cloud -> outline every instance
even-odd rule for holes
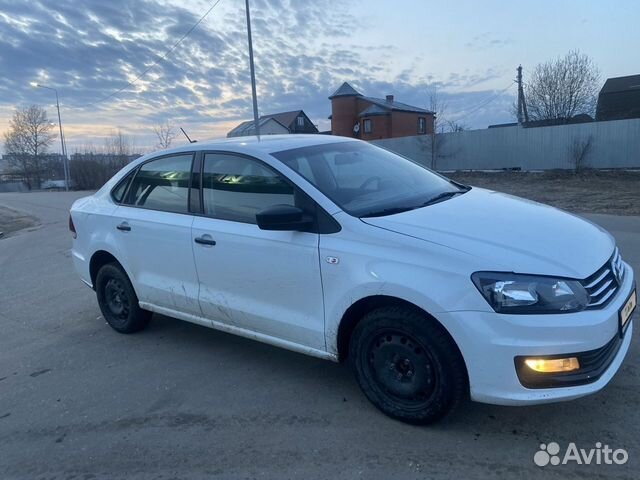
[[[168,118],[199,138],[224,135],[233,125],[252,116],[247,51],[246,26],[242,2],[222,2],[198,28],[165,60],[161,60],[141,79],[132,86],[126,85],[158,59],[197,21],[200,15],[178,4],[155,0],[88,0],[34,0],[27,2],[0,0],[0,71],[9,73],[0,76],[0,113],[5,120],[8,107],[38,103],[47,107],[53,103],[51,91],[29,88],[29,82],[36,81],[56,87],[59,91],[69,143],[85,144],[94,124],[94,137],[105,135],[104,126],[110,124],[141,135],[141,143],[152,143],[152,125]],[[477,88],[486,82],[499,77],[502,72],[489,68],[481,72],[455,72],[440,80],[415,74],[416,65],[394,74],[387,71],[384,65],[372,66],[366,59],[371,46],[357,44],[358,32],[365,26],[357,26],[350,11],[354,4],[334,0],[301,2],[294,0],[252,0],[252,20],[260,112],[267,113],[303,108],[322,129],[327,129],[330,106],[327,96],[345,80],[360,85],[365,94],[373,96],[395,93],[398,100],[424,107],[427,98],[425,91],[435,85],[443,89]],[[382,41],[375,48],[382,55],[399,55],[394,46]],[[101,102],[106,96],[123,87],[122,92]]]
[[[474,50],[478,51],[482,51],[493,48],[499,48],[504,47],[510,45],[514,43],[513,39],[509,38],[497,38],[494,33],[486,32],[474,36],[470,41],[465,43],[465,47]]]

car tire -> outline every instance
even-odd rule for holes
[[[128,277],[122,268],[113,262],[101,267],[96,277],[96,290],[99,306],[103,316],[109,325],[119,333],[133,333],[144,329],[150,321],[152,313],[142,309],[138,306],[138,298]]]
[[[366,314],[357,325],[350,339],[350,356],[357,380],[366,397],[379,409],[388,416],[407,423],[423,425],[435,422],[454,409],[468,394],[468,383],[465,365],[460,353],[452,338],[438,322],[417,309],[401,306],[390,306],[376,309]]]

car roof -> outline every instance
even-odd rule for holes
[[[156,151],[141,158],[148,159],[160,155],[184,152],[188,151],[209,150],[219,150],[251,154],[255,153],[270,154],[281,151],[311,146],[341,142],[357,142],[357,140],[346,137],[316,134],[284,134],[280,135],[264,135],[259,138],[255,136],[236,137],[214,140],[200,141],[182,146],[161,151]]]

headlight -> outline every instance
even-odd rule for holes
[[[481,293],[496,312],[501,313],[524,314],[566,313],[581,311],[588,305],[589,296],[579,281],[575,280],[540,276],[493,272],[477,272],[472,275],[472,280]]]

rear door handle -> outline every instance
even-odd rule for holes
[[[211,246],[215,246],[216,242],[210,235],[206,234],[199,237],[194,237],[194,241],[199,244]]]
[[[122,222],[116,226],[117,229],[121,231],[131,231],[131,229],[130,225],[126,222]]]

